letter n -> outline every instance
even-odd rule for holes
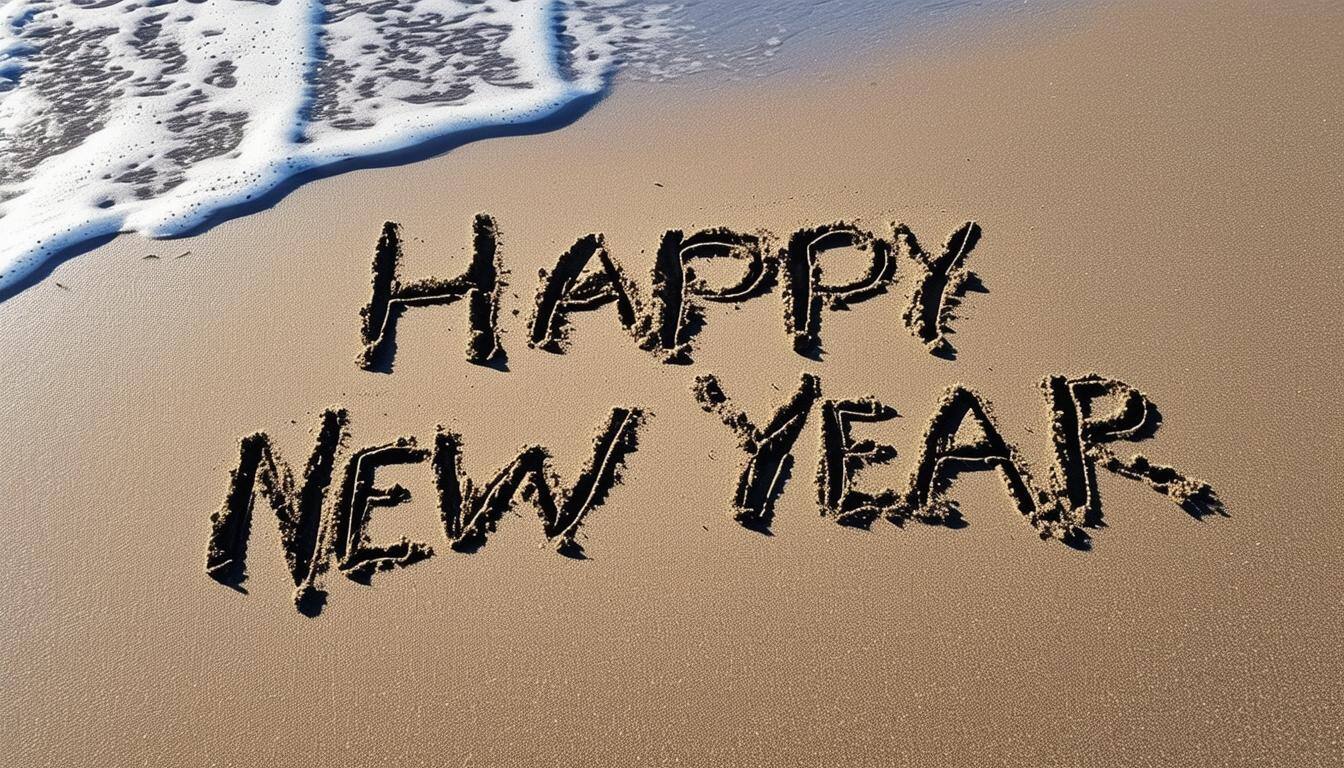
[[[303,484],[296,489],[292,469],[277,459],[268,434],[258,432],[241,439],[239,465],[231,473],[230,484],[223,506],[211,516],[212,527],[207,550],[206,572],[219,583],[238,589],[246,579],[246,559],[256,496],[261,495],[277,515],[284,553],[296,590],[295,599],[300,608],[311,607],[319,610],[323,594],[316,581],[327,564],[323,554],[325,531],[324,501],[332,479],[337,451],[346,439],[347,413],[342,409],[329,409],[323,413],[318,438],[303,473]]]

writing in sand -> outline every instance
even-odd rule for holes
[[[901,489],[861,489],[855,479],[861,468],[892,462],[896,448],[853,436],[854,425],[892,420],[897,411],[873,397],[830,397],[819,376],[807,372],[772,414],[751,416],[736,406],[712,372],[696,376],[687,395],[737,435],[742,455],[736,487],[724,491],[735,521],[749,529],[769,533],[800,435],[809,419],[820,423],[820,451],[814,486],[820,515],[842,525],[867,527],[880,519],[960,527],[961,519],[950,485],[960,472],[991,471],[998,475],[1011,505],[1041,537],[1084,550],[1103,519],[1098,470],[1143,482],[1195,517],[1226,514],[1211,486],[1139,454],[1121,455],[1115,446],[1151,437],[1161,422],[1157,407],[1130,383],[1095,374],[1045,376],[1040,383],[1054,460],[1042,482],[1001,433],[988,400],[960,383],[946,388],[914,449],[915,467]],[[336,406],[322,412],[313,449],[299,472],[283,460],[264,431],[242,437],[223,503],[212,516],[205,569],[213,579],[238,589],[246,578],[246,556],[258,499],[276,515],[298,608],[309,614],[325,604],[324,576],[333,566],[350,579],[367,583],[376,572],[405,567],[434,556],[433,544],[412,540],[373,541],[369,531],[373,513],[409,501],[407,488],[378,481],[380,468],[424,464],[434,483],[445,544],[458,553],[485,547],[501,518],[519,504],[535,508],[544,537],[565,557],[583,558],[580,529],[621,480],[649,415],[647,407],[620,405],[597,428],[586,465],[568,485],[556,475],[548,449],[528,445],[490,477],[474,483],[463,470],[463,437],[442,427],[424,445],[413,437],[352,449],[348,411]],[[582,235],[540,278],[527,330],[529,347],[563,355],[569,344],[569,318],[577,312],[608,311],[639,346],[670,365],[690,365],[708,305],[751,301],[780,289],[784,324],[797,354],[819,361],[825,313],[858,305],[903,283],[910,297],[902,319],[915,341],[942,358],[956,358],[948,338],[955,308],[978,283],[968,264],[982,233],[974,221],[958,226],[937,249],[927,250],[903,224],[879,235],[847,221],[799,229],[780,241],[767,232],[743,232],[722,228],[666,232],[658,244],[647,301],[597,234]],[[506,356],[497,330],[504,269],[496,221],[484,213],[475,218],[470,261],[464,272],[449,279],[404,276],[401,227],[386,223],[374,251],[371,297],[361,310],[359,367],[387,375],[393,371],[398,320],[408,311],[462,302],[468,317],[466,358],[482,366],[504,367]],[[861,254],[862,273],[842,284],[824,279],[822,256],[839,251]]]

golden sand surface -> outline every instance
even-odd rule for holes
[[[485,140],[409,166],[355,172],[309,184],[270,209],[181,241],[125,237],[70,262],[0,306],[3,547],[0,551],[0,743],[10,765],[418,765],[1327,766],[1344,764],[1344,624],[1340,278],[1344,9],[1333,3],[1152,2],[1133,0],[971,30],[935,27],[870,60],[705,90],[692,81],[622,85],[573,125],[546,134]],[[206,576],[206,547],[244,436],[261,431],[296,472],[307,458],[324,408],[349,410],[349,451],[411,436],[431,448],[438,425],[462,435],[462,469],[479,487],[529,443],[546,446],[561,484],[571,484],[592,456],[593,435],[618,405],[648,412],[618,483],[582,523],[583,560],[560,556],[523,500],[473,554],[448,547],[429,460],[378,470],[378,485],[403,484],[411,500],[372,513],[372,542],[422,541],[434,556],[358,583],[331,569],[320,615],[297,612],[274,516],[258,498],[242,592]],[[688,364],[669,364],[637,346],[610,305],[574,315],[563,355],[526,344],[538,276],[584,234],[598,233],[643,296],[665,230],[767,230],[779,245],[795,229],[850,220],[886,239],[900,221],[931,251],[967,220],[983,229],[968,264],[985,290],[967,292],[951,325],[955,359],[933,356],[905,325],[909,262],[887,293],[823,315],[820,356],[798,355],[786,331],[781,287],[739,304],[708,305]],[[1197,519],[1147,484],[1098,469],[1104,519],[1086,551],[1039,538],[991,471],[962,474],[951,488],[966,525],[839,526],[818,509],[821,402],[874,396],[900,416],[855,427],[855,436],[896,447],[895,461],[857,474],[856,488],[900,488],[916,464],[920,437],[946,388],[961,382],[993,403],[995,423],[1043,483],[1052,457],[1042,378],[1098,373],[1140,388],[1161,409],[1162,425],[1148,441],[1114,444],[1210,483],[1228,512]],[[410,308],[399,321],[392,373],[361,370],[360,310],[370,299],[370,264],[384,220],[402,225],[405,275],[451,277],[464,269],[477,212],[495,217],[506,278],[498,320],[507,370],[466,361],[466,306]],[[744,452],[734,434],[696,402],[693,384],[707,373],[758,427],[810,373],[821,394],[802,431],[767,535],[735,523],[732,501]],[[836,258],[827,278],[840,281],[855,259]]]

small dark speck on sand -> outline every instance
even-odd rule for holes
[[[184,258],[189,255],[191,255],[192,251],[188,250],[174,257],[175,260]]]
[[[653,182],[654,186],[661,188],[665,187],[662,183],[658,182]]]
[[[159,260],[160,257],[154,254],[149,254],[142,257],[142,260]]]
[[[70,289],[69,287],[59,282],[54,282],[54,284],[58,289],[69,291]]]

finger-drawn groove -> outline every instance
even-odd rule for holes
[[[1098,467],[1131,479],[1144,481],[1155,490],[1171,498],[1192,517],[1227,516],[1227,510],[1212,487],[1206,482],[1185,476],[1174,468],[1154,463],[1140,453],[1123,460],[1106,445],[1120,441],[1142,441],[1152,436],[1161,424],[1161,415],[1151,399],[1136,388],[1117,380],[1093,373],[1076,378],[1049,376],[1040,383],[1051,413],[1051,435],[1055,458],[1051,473],[1053,491],[1070,510],[1070,515],[1082,525],[1098,528],[1105,525],[1096,471]],[[1117,401],[1110,413],[1095,413],[1095,406],[1104,400]]]
[[[718,415],[722,422],[738,435],[740,445],[748,455],[742,466],[733,502],[735,518],[744,527],[764,533],[769,533],[774,514],[774,505],[791,470],[793,448],[814,402],[820,396],[820,381],[815,375],[803,373],[798,388],[786,403],[777,410],[765,428],[757,428],[743,412],[731,406],[716,377],[711,374],[700,375],[695,381],[693,391],[703,410]]]
[[[646,316],[633,284],[610,255],[601,234],[590,234],[582,237],[561,257],[552,271],[540,270],[541,284],[535,301],[530,331],[529,346],[559,353],[564,351],[568,343],[568,316],[570,312],[594,310],[614,301],[620,325],[637,336],[648,331],[640,327],[640,321]],[[595,256],[599,267],[585,275],[585,271]]]
[[[947,494],[953,479],[961,472],[995,470],[1003,480],[1005,488],[1017,511],[1044,538],[1056,538],[1075,546],[1086,546],[1087,535],[1062,515],[1058,505],[1050,495],[1040,490],[1030,475],[1027,465],[1015,448],[1004,439],[996,426],[989,403],[970,388],[960,384],[947,388],[920,441],[918,461],[899,503],[887,518],[898,525],[909,519],[954,527],[963,525],[959,507]],[[979,430],[979,438],[958,443],[958,433],[968,417]]]
[[[895,491],[883,490],[873,494],[853,488],[854,476],[864,467],[885,464],[895,459],[898,453],[894,447],[867,440],[856,442],[852,436],[852,425],[857,422],[874,423],[890,420],[898,415],[896,410],[870,396],[858,400],[824,401],[822,407],[821,449],[817,477],[818,498],[821,515],[831,517],[843,525],[867,528],[873,520],[892,511],[898,501]]]
[[[385,489],[375,485],[375,475],[379,468],[392,465],[420,463],[429,458],[429,450],[418,448],[413,438],[400,438],[393,443],[361,449],[355,452],[348,463],[337,504],[332,537],[332,552],[342,573],[360,583],[369,583],[374,573],[407,566],[431,557],[434,552],[429,545],[410,541],[406,536],[391,544],[375,544],[368,538],[368,528],[374,509],[395,507],[412,499],[410,492],[399,484]]]
[[[408,308],[446,305],[465,298],[468,304],[469,334],[466,355],[469,362],[482,365],[499,364],[503,358],[503,349],[499,342],[497,328],[499,299],[502,288],[503,267],[498,253],[499,237],[494,219],[486,214],[478,214],[474,219],[473,252],[470,265],[464,273],[452,279],[428,278],[403,283],[399,274],[404,253],[400,226],[394,222],[386,222],[375,250],[372,271],[372,290],[369,302],[360,312],[363,349],[357,358],[358,365],[365,370],[391,373],[396,349],[396,328],[399,318]]]
[[[283,552],[295,589],[296,604],[319,610],[324,594],[317,581],[326,568],[325,545],[325,499],[332,480],[338,452],[347,440],[348,413],[343,409],[332,408],[323,412],[316,442],[303,473],[303,483],[296,493],[293,471],[279,459],[267,433],[257,432],[241,439],[239,465],[230,474],[229,488],[222,506],[211,517],[212,528],[207,547],[206,572],[218,582],[239,590],[246,579],[246,563],[255,499],[259,491],[277,516]]]
[[[913,289],[910,302],[904,314],[905,322],[912,332],[933,354],[946,357],[955,357],[955,350],[946,336],[952,332],[951,325],[955,309],[967,289],[978,284],[973,274],[965,265],[981,236],[981,228],[973,221],[968,221],[952,233],[943,244],[939,256],[934,258],[923,249],[912,231],[902,223],[895,226],[896,237],[911,262],[921,272]]]
[[[785,328],[792,338],[795,351],[809,357],[817,357],[821,351],[820,336],[823,306],[833,310],[841,310],[885,292],[895,278],[896,264],[890,243],[848,222],[837,222],[818,227],[800,229],[790,237],[784,257]],[[821,257],[827,250],[857,248],[871,253],[871,260],[861,276],[847,283],[834,285],[823,283]]]
[[[462,438],[454,432],[440,430],[436,436],[433,461],[445,534],[454,550],[473,552],[484,545],[502,517],[511,510],[518,495],[533,503],[543,524],[543,532],[561,554],[576,558],[584,558],[584,550],[577,538],[581,525],[591,511],[603,504],[612,487],[619,483],[622,469],[629,454],[637,450],[639,430],[648,416],[641,408],[618,407],[613,409],[610,418],[594,439],[593,454],[573,485],[567,489],[550,469],[550,453],[542,446],[527,446],[483,487],[476,487],[462,469]]]
[[[651,326],[644,334],[643,347],[657,353],[666,362],[685,364],[690,362],[694,339],[704,325],[704,308],[695,299],[720,303],[738,303],[762,295],[772,288],[778,268],[778,260],[767,252],[764,233],[752,234],[740,233],[724,228],[699,230],[688,237],[682,230],[669,230],[664,234],[657,253],[652,277]],[[742,278],[732,285],[713,287],[696,274],[693,264],[696,259],[729,258],[746,262]]]

